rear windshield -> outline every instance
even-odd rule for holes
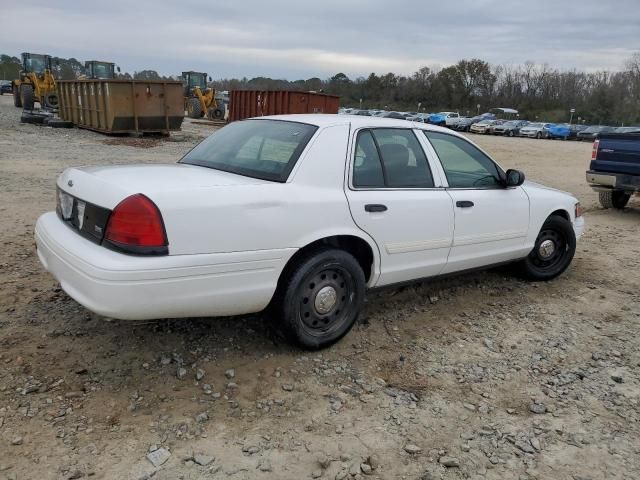
[[[232,123],[219,130],[199,144],[179,161],[183,163],[201,166],[250,177],[279,182],[285,182],[303,150],[317,129],[316,126],[294,122],[275,120],[245,120]]]

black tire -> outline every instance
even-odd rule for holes
[[[620,209],[624,209],[630,199],[631,195],[622,191],[610,190],[603,192],[599,192],[599,200],[602,206],[606,209],[611,208]]]
[[[57,93],[53,92],[51,92],[44,95],[44,105],[45,107],[53,109],[58,108],[59,102]]]
[[[18,108],[22,108],[22,104],[18,87],[17,86],[13,86],[13,92],[14,106]]]
[[[22,106],[26,110],[33,110],[34,106],[34,93],[33,86],[29,84],[22,84],[20,87],[20,97]]]
[[[202,118],[202,107],[199,99],[194,97],[195,98],[189,98],[187,104],[187,113],[189,118]]]
[[[513,130],[510,130],[508,134],[509,137],[514,137],[514,135],[515,135]]]
[[[57,118],[52,118],[48,121],[47,125],[53,128],[71,128],[73,127],[73,123],[71,121],[67,121]]]
[[[306,349],[319,349],[330,345],[340,339],[350,330],[357,318],[364,300],[365,292],[365,279],[363,271],[356,259],[348,253],[342,250],[325,248],[312,251],[303,256],[293,265],[284,271],[271,307],[272,318],[290,341]],[[334,305],[326,305],[327,311],[318,310],[323,307],[322,298],[323,292],[327,301],[335,301]]]
[[[45,120],[46,116],[31,113],[27,112],[23,112],[21,116],[21,123],[36,124],[43,124],[44,120]]]
[[[538,132],[535,137],[537,139],[541,139],[542,137],[542,136],[541,132]]]
[[[525,278],[535,281],[547,281],[555,278],[564,272],[570,264],[575,254],[576,242],[575,233],[570,221],[560,216],[552,215],[544,223],[538,235],[533,249],[526,258],[520,262],[520,269]],[[544,250],[544,244],[553,246]]]
[[[219,108],[214,108],[216,109],[210,110],[210,114],[211,118],[216,120],[220,120],[224,118],[224,113],[223,109]]]

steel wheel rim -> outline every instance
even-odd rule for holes
[[[299,316],[302,326],[308,334],[316,336],[324,336],[335,332],[341,328],[350,317],[352,313],[355,288],[355,281],[349,272],[341,266],[335,265],[317,270],[307,277],[300,287],[298,304]],[[331,302],[332,295],[335,295],[335,301]]]
[[[569,246],[566,237],[559,231],[551,229],[546,229],[541,231],[536,240],[535,246],[530,255],[530,258],[535,267],[542,270],[552,269],[562,262],[566,255]],[[553,250],[550,254],[548,249],[544,245],[549,245],[550,241],[553,246]]]

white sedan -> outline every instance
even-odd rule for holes
[[[504,170],[482,150],[462,136],[444,128],[386,118],[327,115],[288,115],[238,121],[222,128],[194,148],[176,164],[68,168],[57,180],[57,211],[43,214],[37,221],[35,233],[39,258],[70,296],[90,310],[105,316],[131,320],[174,317],[228,316],[269,310],[289,338],[308,349],[330,345],[349,331],[361,309],[367,289],[516,261],[524,275],[535,280],[550,280],[568,268],[584,225],[578,202],[572,195],[525,181],[522,171]]]

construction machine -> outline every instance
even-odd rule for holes
[[[14,105],[29,110],[33,110],[35,102],[40,103],[41,107],[52,108],[57,108],[58,104],[58,96],[56,90],[56,84],[52,71],[51,60],[51,56],[47,55],[30,53],[21,53],[22,67],[19,74],[20,78],[12,82],[12,87],[14,98]]]
[[[120,71],[120,67],[116,67],[114,63],[93,60],[89,61],[85,61],[84,70],[84,75],[80,78],[97,79],[112,79],[116,78],[116,68],[118,73]]]
[[[214,89],[207,87],[207,79],[211,80],[207,73],[199,72],[190,71],[186,72],[181,72],[185,90],[185,108],[190,118],[200,118],[204,116],[212,120],[224,118],[224,108],[218,105],[215,95],[216,93]]]

